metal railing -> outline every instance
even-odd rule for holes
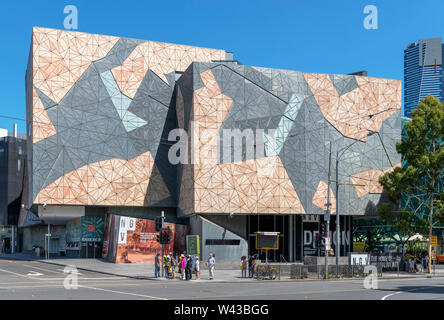
[[[328,265],[327,276],[325,276],[326,269],[324,265],[291,265],[290,278],[293,279],[335,279],[348,278],[364,278],[370,274],[374,268],[369,268],[369,266],[361,265],[339,265],[338,267],[335,265]],[[382,266],[376,264],[371,266],[375,267],[377,271],[377,277],[382,278]]]

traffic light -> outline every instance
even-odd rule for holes
[[[325,223],[321,223],[320,226],[320,235],[323,237],[327,236],[326,235]]]
[[[156,217],[155,220],[155,229],[156,231],[160,231],[162,229],[163,225],[162,221],[162,217],[158,216],[160,217]]]
[[[156,241],[160,243],[160,234],[159,234],[157,235],[156,236]]]
[[[170,229],[168,228],[162,228],[159,233],[160,241],[161,244],[169,244],[170,240]]]

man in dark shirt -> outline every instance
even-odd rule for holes
[[[161,263],[160,256],[160,252],[158,252],[155,257],[155,278],[161,277],[160,276],[160,271]]]

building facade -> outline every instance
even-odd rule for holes
[[[410,44],[404,52],[404,115],[411,118],[411,111],[417,108],[420,101],[428,95],[431,95],[443,101],[444,96],[443,93],[444,88],[443,75],[443,46],[441,38],[432,38],[428,39],[420,39],[418,42]]]
[[[318,74],[245,66],[233,60],[233,55],[226,51],[41,28],[34,28],[27,77],[28,168],[26,180],[29,190],[25,203],[44,223],[63,227],[67,222],[82,216],[94,216],[107,218],[104,239],[116,239],[106,251],[111,260],[128,262],[131,251],[114,258],[127,236],[151,241],[154,234],[149,223],[138,220],[153,220],[162,210],[181,236],[174,241],[183,241],[186,234],[200,234],[202,256],[214,251],[219,261],[237,265],[240,256],[255,252],[254,235],[256,231],[280,231],[281,248],[268,256],[274,260],[296,261],[319,253],[315,240],[327,201],[330,145],[333,153],[344,150],[338,169],[340,185],[337,195],[333,183],[330,189],[333,229],[337,202],[340,209],[343,232],[341,254],[351,251],[350,234],[352,217],[372,214],[383,199],[378,177],[402,162],[394,146],[401,136],[401,81],[362,76]],[[127,229],[128,220],[122,217],[136,218],[140,229]],[[147,255],[159,248],[142,245]],[[337,169],[333,166],[331,170],[333,178]],[[172,247],[183,248],[183,242]]]
[[[26,160],[26,136],[17,134],[15,125],[12,133],[5,129],[0,129],[0,243],[2,252],[14,252],[19,244],[17,241],[18,237],[16,236],[17,232],[16,227],[18,223],[21,207],[23,195],[24,176]]]

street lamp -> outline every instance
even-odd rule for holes
[[[336,155],[336,210],[336,267],[337,269],[339,265],[340,249],[340,225],[339,202],[339,184],[340,186],[339,179],[339,160],[351,146],[358,142],[363,142],[360,140],[356,140],[347,146],[339,150],[337,150]],[[377,132],[371,131],[367,134],[367,137],[372,135],[376,133]]]

